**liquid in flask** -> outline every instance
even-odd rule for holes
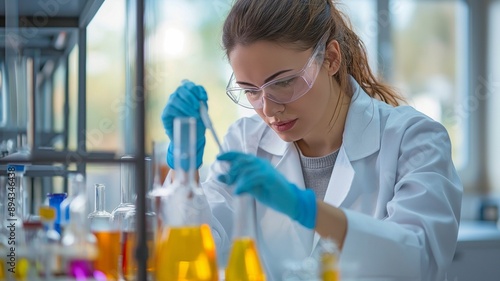
[[[204,194],[195,177],[196,141],[196,122],[194,118],[176,118],[174,122],[174,160],[175,165],[172,185],[168,187],[172,190],[168,195],[162,198],[162,206],[161,215],[164,227],[162,235],[157,244],[156,271],[156,280],[185,281],[218,281],[218,273],[215,244],[205,216],[210,211]]]

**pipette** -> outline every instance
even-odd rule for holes
[[[224,152],[224,151],[217,135],[213,127],[212,123],[208,114],[208,110],[205,104],[201,101],[200,102],[200,115],[203,123],[208,130],[210,130],[211,134],[212,134],[219,149],[219,152]]]

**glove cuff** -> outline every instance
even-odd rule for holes
[[[170,142],[168,148],[166,158],[167,163],[170,168],[172,169],[176,168],[174,166],[174,154],[173,152],[174,150],[172,142]]]
[[[314,229],[316,224],[316,220],[317,208],[316,198],[314,193],[311,189],[301,190],[296,187],[297,196],[298,200],[296,217],[294,219],[304,226],[310,229]]]

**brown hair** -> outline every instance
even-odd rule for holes
[[[349,74],[357,81],[366,93],[387,103],[395,106],[404,99],[389,86],[377,80],[370,69],[364,44],[353,30],[347,17],[335,7],[331,0],[237,0],[232,7],[223,25],[223,45],[228,55],[237,44],[247,45],[260,40],[272,41],[281,44],[289,44],[300,50],[306,50],[315,46],[326,32],[330,33],[328,41],[335,40],[339,43],[342,61],[339,70],[334,76],[343,91],[351,94],[349,79]]]

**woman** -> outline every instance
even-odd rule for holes
[[[223,26],[223,44],[234,72],[227,88],[227,94],[235,103],[255,110],[255,116],[238,120],[230,128],[224,140],[225,151],[211,167],[211,174],[202,185],[207,195],[214,219],[212,224],[219,254],[226,254],[230,247],[232,223],[231,204],[235,194],[250,193],[259,202],[257,211],[260,241],[270,280],[279,280],[284,269],[283,261],[288,259],[301,260],[313,252],[319,237],[332,237],[341,249],[340,263],[343,276],[382,280],[443,280],[454,253],[458,230],[462,187],[452,162],[449,136],[443,126],[408,106],[399,106],[400,98],[393,90],[376,79],[370,70],[363,44],[330,0],[288,0],[284,1],[240,0],[233,5]],[[197,163],[200,167],[205,141],[205,130],[198,114],[200,101],[207,102],[207,96],[203,88],[185,81],[171,96],[162,116],[167,134],[172,140],[172,121],[177,116],[192,116],[198,118]],[[170,153],[167,160],[172,168],[173,159]]]

